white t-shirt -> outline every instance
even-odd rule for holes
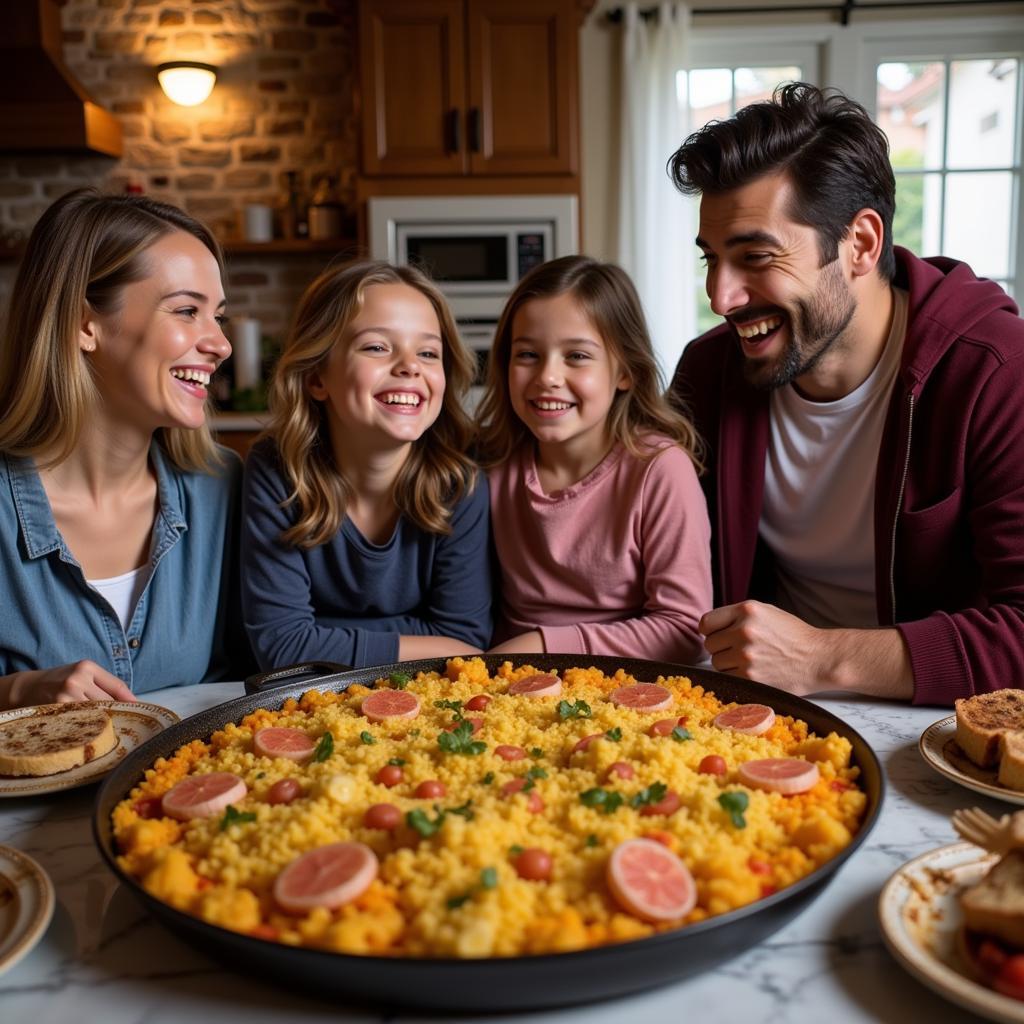
[[[113,578],[88,580],[89,585],[104,597],[116,613],[124,629],[127,630],[133,612],[150,576],[149,564]]]
[[[777,389],[771,395],[769,444],[766,456],[764,499],[759,531],[776,558],[779,605],[814,626],[864,628],[878,626],[875,586],[874,498],[879,448],[892,390],[900,363],[907,318],[907,292],[893,288],[894,302],[892,325],[882,356],[869,377],[853,392],[831,403],[806,400],[792,385]]]

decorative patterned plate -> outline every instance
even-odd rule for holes
[[[979,768],[967,759],[955,741],[956,719],[954,715],[935,722],[922,733],[918,746],[925,761],[935,770],[951,780],[976,792],[1011,803],[1024,806],[1024,792],[1009,789],[998,784],[996,771]]]
[[[0,975],[10,969],[30,951],[43,935],[52,917],[55,902],[53,887],[44,870],[30,857],[13,848],[0,845]]]
[[[976,883],[999,857],[969,843],[958,843],[937,849],[908,861],[889,878],[881,892],[878,909],[882,933],[887,946],[900,965],[929,988],[958,1005],[990,1019],[1008,1024],[1024,1024],[1024,1002],[1001,994],[974,980],[957,947],[957,933],[962,923],[959,896],[964,889]]]
[[[158,705],[141,702],[108,702],[103,705],[111,716],[118,742],[114,748],[106,754],[82,765],[56,774],[38,777],[16,776],[0,776],[0,797],[39,795],[77,787],[98,781],[112,770],[127,754],[168,726],[180,721],[180,717],[172,711]],[[36,714],[41,708],[29,707],[0,712],[0,724]]]

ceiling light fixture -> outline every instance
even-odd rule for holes
[[[217,68],[208,64],[185,61],[178,61],[160,64],[157,68],[157,76],[160,86],[171,101],[183,106],[195,106],[205,101],[210,94],[216,81]]]

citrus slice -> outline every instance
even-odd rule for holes
[[[243,780],[236,775],[225,771],[186,777],[165,793],[162,799],[162,807],[164,815],[183,821],[199,818],[213,817],[245,797],[248,790]]]
[[[717,727],[748,735],[761,735],[773,726],[775,719],[775,712],[769,707],[762,704],[742,704],[716,715],[712,723]]]
[[[616,706],[623,707],[642,712],[653,712],[663,710],[671,706],[673,700],[671,692],[667,689],[655,684],[643,683],[619,687],[611,692],[610,699]]]
[[[674,853],[661,843],[650,839],[636,838],[619,843],[613,851],[607,865],[607,881],[615,901],[627,912],[646,921],[657,922],[675,920],[685,917],[695,906],[697,893],[694,881],[687,867]]]
[[[356,900],[376,878],[378,871],[378,861],[374,852],[365,844],[357,842],[339,842],[315,848],[295,859],[278,874],[273,886],[273,896],[278,905],[287,912],[301,914],[318,907],[333,909]]]
[[[770,758],[749,761],[739,765],[737,774],[740,782],[749,786],[786,795],[792,795],[809,791],[819,780],[819,771],[815,763],[796,758]]]
[[[415,718],[420,712],[420,700],[415,694],[399,690],[384,689],[370,693],[364,698],[361,705],[362,714],[371,721],[378,722],[390,718]]]
[[[512,683],[508,689],[510,694],[535,698],[561,695],[562,683],[558,677],[552,674],[535,674],[518,680]]]
[[[284,758],[298,762],[304,762],[312,756],[316,747],[316,741],[312,740],[306,733],[298,729],[282,727],[268,727],[257,730],[253,736],[253,747],[256,754],[271,758]]]

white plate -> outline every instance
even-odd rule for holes
[[[956,720],[955,715],[933,723],[923,732],[919,740],[919,749],[926,762],[935,770],[951,780],[976,792],[1011,803],[1024,806],[1024,793],[1001,786],[996,783],[997,772],[979,768],[968,761],[958,748],[951,752],[948,744],[955,744]]]
[[[47,928],[54,910],[54,893],[52,885],[44,870],[30,857],[10,847],[0,845],[0,975],[10,969],[35,946]]]
[[[114,748],[106,754],[82,765],[53,775],[34,777],[0,776],[0,797],[38,795],[73,788],[97,781],[108,773],[132,750],[170,725],[180,721],[179,716],[169,709],[157,705],[140,702],[106,702],[103,707],[110,712],[118,742]],[[0,712],[0,724],[36,714],[50,706],[30,707]],[[60,707],[74,707],[73,702]]]
[[[962,922],[958,894],[981,878],[998,857],[969,843],[958,843],[937,849],[907,862],[890,877],[881,892],[878,908],[882,934],[888,948],[900,964],[926,986],[958,1005],[990,1019],[1008,1024],[1024,1024],[1024,1002],[998,993],[973,980],[956,947],[956,934]]]

